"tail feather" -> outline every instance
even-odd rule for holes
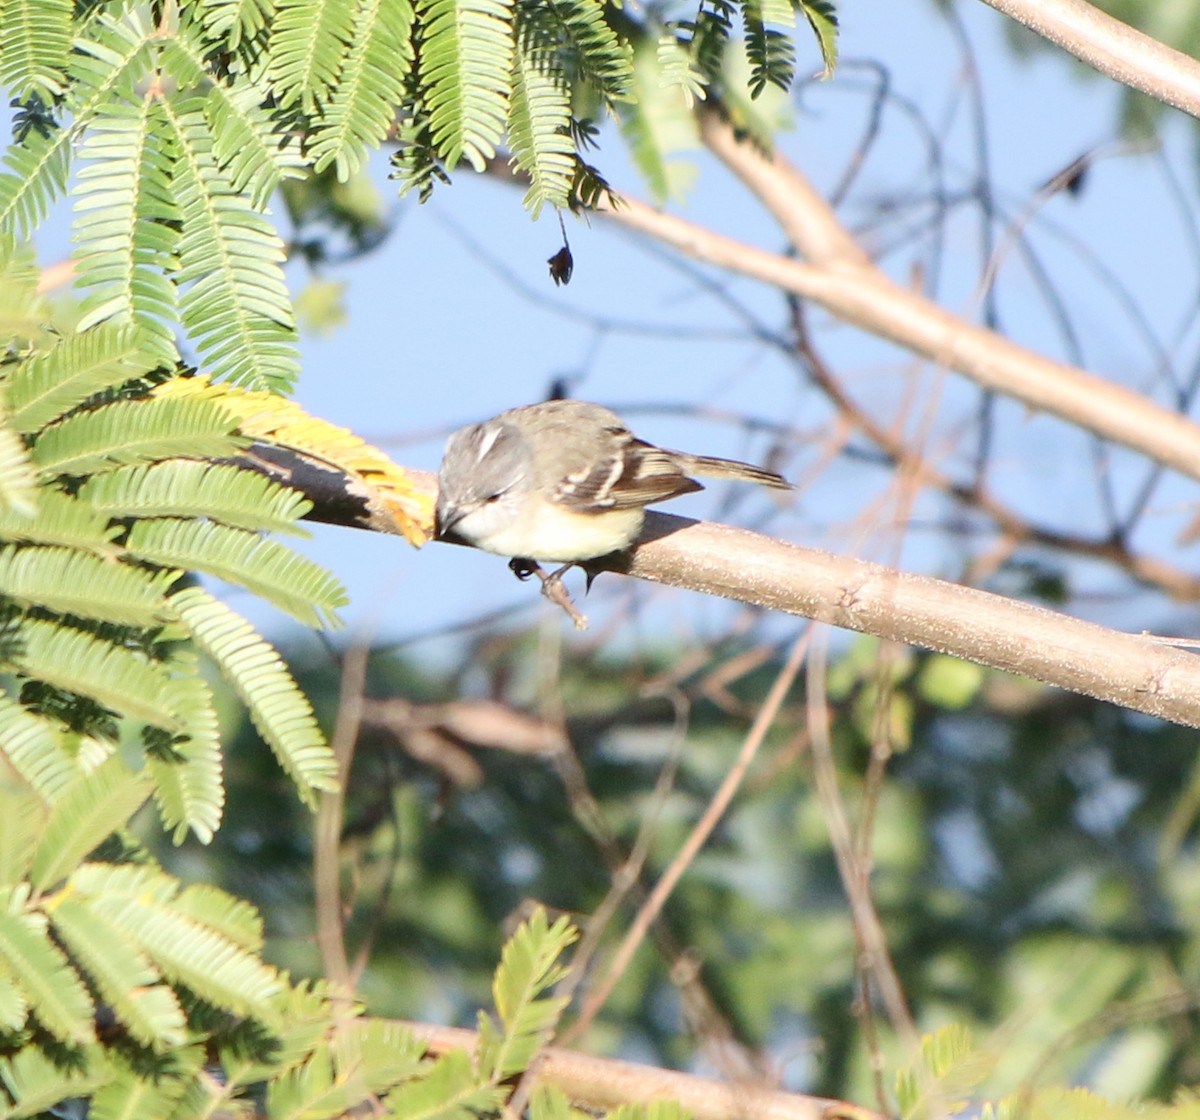
[[[789,490],[795,487],[781,475],[768,469],[744,462],[716,457],[702,456],[679,452],[670,452],[685,472],[711,478],[724,478],[752,482],[772,488]]]

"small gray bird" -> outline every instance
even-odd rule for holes
[[[779,489],[792,488],[778,473],[742,462],[662,449],[634,437],[615,413],[597,404],[571,400],[555,400],[508,410],[487,421],[458,429],[448,439],[439,471],[435,531],[437,538],[457,540],[502,556],[569,564],[604,556],[628,548],[642,530],[645,506],[704,488],[691,475],[748,481]]]

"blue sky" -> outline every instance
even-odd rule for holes
[[[744,322],[685,269],[601,221],[567,220],[577,269],[569,287],[554,288],[545,264],[561,237],[553,213],[531,222],[521,208],[519,192],[463,171],[426,206],[397,201],[382,158],[375,165],[378,188],[397,221],[393,236],[372,256],[321,273],[346,285],[347,324],[330,336],[303,338],[304,373],[296,396],[310,411],[351,428],[413,466],[435,468],[444,434],[453,427],[544,396],[554,377],[569,377],[575,394],[620,408],[639,435],[688,450],[761,459],[769,446],[731,425],[670,415],[654,407],[669,402],[741,413],[795,426],[805,437],[789,467],[792,477],[812,478],[792,509],[778,510],[766,495],[717,489],[670,504],[679,513],[766,525],[776,535],[954,577],[960,558],[941,537],[922,533],[920,519],[944,512],[937,503],[919,505],[917,525],[900,544],[883,512],[867,530],[849,520],[886,490],[887,472],[840,458],[816,470],[831,414],[793,365],[747,336]],[[839,181],[869,117],[870,65],[886,67],[894,93],[919,107],[943,141],[948,182],[960,188],[972,179],[977,154],[958,46],[933,5],[915,0],[846,0],[840,6],[842,68],[831,82],[805,87],[782,149],[826,191]],[[1117,93],[1107,80],[1081,82],[1051,56],[1017,59],[1003,42],[1003,18],[980,3],[958,3],[981,70],[991,175],[1003,205],[1018,213],[1039,185],[1083,151],[1115,139]],[[348,636],[403,640],[513,604],[558,623],[533,586],[516,583],[502,559],[436,544],[416,553],[401,540],[320,526],[305,550],[339,573],[352,593]],[[1092,247],[1114,273],[1126,277],[1161,334],[1172,338],[1196,306],[1197,267],[1167,197],[1159,156],[1125,156],[1100,162],[1080,199],[1056,197],[1042,215]],[[1006,499],[1046,521],[1082,528],[1099,526],[1088,441],[1062,426],[1001,404],[995,480]],[[1058,289],[1071,306],[1089,369],[1139,387],[1152,384],[1153,362],[1121,308],[1048,228],[1036,235]],[[886,407],[901,402],[916,368],[909,355],[812,310],[824,355],[860,396]],[[927,188],[924,141],[894,105],[842,214],[854,229],[876,201]],[[606,577],[585,607],[599,624],[631,595],[644,607],[638,637],[684,637],[726,624],[730,609],[695,596]],[[678,213],[748,242],[778,249],[779,232],[723,169],[699,158],[699,180]],[[1069,357],[1036,289],[1015,257],[1004,264],[1000,303],[1005,333],[1055,356]],[[950,309],[975,315],[980,259],[974,216],[950,219],[941,300]],[[784,324],[779,294],[749,281],[717,277],[723,291],[766,327]],[[932,373],[923,386],[943,395],[940,431],[970,421],[977,395],[958,379]],[[595,159],[617,188],[645,196],[613,129]],[[1167,130],[1166,159],[1189,191],[1195,186],[1190,137],[1178,121]],[[1174,481],[1160,494],[1162,539],[1175,528],[1191,487]],[[277,639],[294,633],[285,622],[232,591],[230,599]],[[44,261],[66,249],[65,214],[40,241]],[[1081,586],[1099,593],[1112,581],[1107,572],[1078,569]],[[800,69],[819,68],[815,47],[800,33]],[[898,253],[885,261],[904,280],[911,254]],[[307,278],[296,264],[288,276],[297,291]],[[866,229],[863,244],[878,249],[876,233]],[[1117,476],[1132,488],[1138,476],[1131,470]],[[1196,340],[1183,328],[1182,354]]]

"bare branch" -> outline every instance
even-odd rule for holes
[[[1132,635],[1084,621],[1042,607],[941,580],[898,571],[879,564],[803,547],[746,530],[650,511],[636,549],[623,560],[598,568],[808,618],[887,639],[952,655],[1185,725],[1200,727],[1200,657],[1143,635]],[[412,470],[415,485],[433,490],[436,484],[431,472]]]
[[[875,266],[862,263],[862,256],[843,249],[831,225],[837,219],[799,173],[777,153],[768,158],[750,144],[738,141],[731,128],[705,109],[704,141],[766,205],[812,263],[804,263],[739,242],[625,196],[615,205],[602,200],[598,208],[610,220],[659,241],[692,258],[745,275],[819,304],[837,316],[960,373],[981,385],[1137,451],[1188,476],[1200,479],[1200,425],[1130,390],[1048,358],[948,312],[929,299],[899,286]]]
[[[834,1100],[771,1090],[756,1084],[733,1084],[629,1062],[600,1058],[551,1046],[541,1053],[536,1079],[560,1087],[573,1102],[607,1110],[626,1103],[671,1100],[680,1102],[698,1120],[736,1120],[749,1116],[759,1120],[825,1120],[833,1116],[853,1117],[857,1120],[882,1120],[876,1113]],[[478,1036],[475,1031],[420,1023],[407,1023],[434,1055],[461,1049],[472,1051],[478,1046]]]
[[[1105,13],[1083,0],[982,0],[989,6],[1022,24],[1110,78],[1200,119],[1200,63]]]

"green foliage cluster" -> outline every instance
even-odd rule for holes
[[[6,0],[0,6],[0,81],[18,105],[15,135],[0,172],[0,232],[28,238],[69,185],[74,196],[77,284],[86,292],[80,329],[111,321],[137,325],[148,353],[167,366],[177,359],[180,327],[212,374],[254,387],[287,387],[298,373],[295,316],[281,270],[286,248],[265,208],[281,182],[329,172],[348,180],[386,138],[394,138],[401,186],[427,192],[463,161],[480,171],[506,139],[514,166],[530,180],[525,203],[533,210],[592,202],[607,188],[601,175],[580,158],[600,113],[617,113],[640,139],[635,149],[649,172],[671,149],[652,144],[664,113],[711,89],[736,101],[747,82],[727,67],[734,14],[745,28],[751,99],[770,84],[786,90],[795,72],[791,29],[800,10],[814,28],[828,64],[834,56],[834,11],[824,0],[743,0],[740,7],[702,3],[694,21],[649,15],[640,23],[600,0],[226,0],[147,7],[114,1],[77,8],[66,2]],[[641,66],[655,69],[648,79],[634,75],[639,43],[650,47]],[[673,90],[644,101],[634,97],[635,85]],[[655,40],[671,48],[657,61]]]
[[[873,894],[903,992],[920,1031],[960,1023],[963,1043],[938,1034],[928,1071],[915,1070],[893,1098],[914,1116],[939,1099],[979,1100],[1041,1101],[1034,1115],[1051,1115],[1065,1085],[1087,1085],[1065,1116],[1135,1116],[1134,1097],[1157,1099],[1190,1116],[1180,1092],[1196,1081],[1200,1016],[1193,988],[1200,962],[1194,917],[1200,882],[1194,805],[1199,804],[1194,733],[997,674],[965,671],[943,657],[899,652],[881,661],[879,643],[863,640],[835,657],[828,672],[836,775],[854,825],[872,815]],[[520,707],[539,679],[533,635],[494,636],[461,673],[432,674],[414,660],[379,653],[370,664],[366,693],[413,703],[411,743],[397,721],[368,719],[360,734],[347,790],[344,849],[357,888],[347,934],[351,951],[371,954],[360,991],[378,1014],[463,1023],[483,1001],[506,919],[533,898],[572,913],[603,913],[618,882],[627,893],[595,959],[603,962],[713,796],[780,665],[774,659],[732,682],[722,670],[749,657],[734,639],[684,677],[673,651],[624,657],[578,651],[563,666],[561,697],[577,762],[456,739],[451,731],[435,752],[427,735],[465,689]],[[892,1073],[912,1057],[876,1002],[873,1027],[863,1021],[854,931],[806,750],[805,699],[798,695],[784,710],[720,827],[673,891],[651,938],[628,967],[589,1037],[663,1066],[687,1069],[731,1053],[755,1057],[797,1090],[866,1104],[875,1100],[872,1046]],[[301,973],[317,967],[311,936],[310,855],[302,816],[263,754],[241,750],[230,790],[229,824],[205,853],[207,875],[272,908],[270,957]],[[328,667],[299,675],[319,712],[336,710],[339,681]],[[895,747],[886,782],[872,792],[868,777],[882,727]],[[436,766],[441,753],[466,749],[480,769],[475,782]],[[624,853],[645,849],[647,862],[630,887]]]

